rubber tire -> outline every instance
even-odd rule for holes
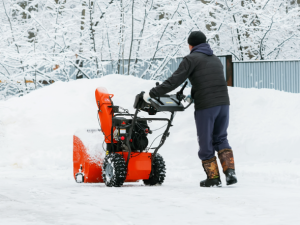
[[[143,180],[144,184],[147,185],[153,186],[154,185],[160,185],[163,183],[166,176],[166,168],[165,163],[162,156],[158,154],[156,154],[154,159],[153,160],[153,165],[152,169],[153,171],[152,176],[147,180]]]
[[[104,182],[107,187],[118,187],[122,186],[126,178],[126,166],[124,158],[119,154],[115,153],[110,153],[112,154],[108,154],[104,159],[104,161],[102,169],[102,177]],[[106,179],[109,177],[106,174],[106,167],[110,165],[113,170],[113,172],[110,179]]]

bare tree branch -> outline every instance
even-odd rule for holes
[[[279,49],[279,51],[284,44],[285,43],[293,37],[296,35],[294,34],[282,42],[275,48],[270,52],[266,55],[268,56],[274,52],[275,51]]]
[[[260,58],[262,60],[264,60],[264,58],[262,54],[263,42],[266,36],[271,29],[273,24],[273,17],[275,16],[272,16],[271,21],[271,23],[268,30],[266,32],[260,42],[260,50],[259,48]]]
[[[151,68],[152,64],[153,61],[156,55],[158,48],[159,44],[161,41],[166,31],[167,27],[168,27],[170,22],[168,22],[163,31],[157,43],[156,48],[152,57],[152,59],[151,59],[148,67],[142,75],[141,77],[144,77]],[[178,5],[171,18],[171,21],[178,10],[181,3],[181,0],[178,4]]]
[[[3,5],[5,13],[9,22],[12,35],[12,39],[15,44],[15,45],[17,49],[18,54],[20,54],[19,47],[15,42],[15,40],[13,32],[12,24],[10,19],[7,13],[6,8],[4,2],[4,0],[2,0]],[[20,63],[23,64],[23,61],[21,60],[20,59]],[[24,67],[22,67],[22,68],[24,72]]]
[[[0,63],[2,66],[6,71],[9,75],[11,75],[4,65],[0,62]]]
[[[130,50],[128,64],[128,76],[130,72],[130,65],[131,57],[133,42],[133,40],[134,36],[133,38],[134,32],[133,34],[134,28],[134,0],[132,0],[132,15],[131,19],[132,18],[131,33],[131,41]]]
[[[95,31],[93,25],[93,15],[94,5],[94,1],[89,0],[89,7],[90,23],[90,38],[92,41],[93,48],[92,46],[92,48],[95,53],[96,53],[96,46],[95,35]],[[97,70],[97,76],[99,73],[99,69],[98,58],[96,57],[94,57],[95,59]]]
[[[108,4],[107,8],[106,6],[106,11],[104,12],[103,13],[99,5],[98,6],[98,2],[97,5],[98,7],[102,14],[101,13],[100,19],[103,19],[105,14],[106,14],[106,12],[109,7],[114,1],[115,0],[111,0]],[[95,26],[97,26],[99,22],[98,20],[95,24]]]
[[[267,0],[267,1],[263,7],[262,9],[264,10],[267,5],[270,1],[271,0]]]
[[[194,20],[190,13],[189,7],[188,6],[185,0],[182,1],[185,3],[188,13],[188,14],[190,18],[194,23],[198,30],[200,30],[200,29],[197,24]]]
[[[238,28],[236,28],[237,33],[237,37],[239,44],[239,48],[241,56],[241,60],[243,60],[244,56],[243,58],[243,53],[241,39],[240,33]],[[227,8],[230,13],[231,9],[228,5],[227,0],[225,0],[225,3]],[[236,19],[234,14],[232,15],[234,23],[237,24]]]
[[[153,0],[152,1],[151,5],[148,11],[148,13],[146,8],[148,1],[148,0],[145,3],[145,12],[143,21],[143,25],[141,30],[140,33],[139,38],[142,38],[145,27],[145,25],[146,19],[148,14],[152,8],[153,4]],[[138,44],[138,46],[136,52],[136,57],[134,66],[133,71],[133,73],[135,73],[136,63],[137,65],[139,53],[141,41],[143,40],[139,39]]]
[[[178,44],[176,49],[170,58],[169,54],[167,55],[157,69],[152,73],[151,78],[152,79],[154,79],[158,76],[153,76],[154,74],[158,74],[160,70],[161,71],[162,71],[172,58],[176,55],[179,50],[181,46],[186,40],[188,36],[192,31],[194,28],[193,26],[185,37],[180,43],[181,44]]]

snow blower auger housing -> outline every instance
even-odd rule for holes
[[[98,107],[98,114],[100,121],[101,130],[104,136],[104,141],[106,144],[105,154],[98,154],[98,157],[90,156],[91,147],[85,143],[78,137],[74,135],[73,155],[74,171],[74,177],[77,182],[91,183],[104,182],[106,186],[113,187],[117,187],[122,186],[124,182],[135,182],[143,179],[145,185],[152,185],[161,184],[164,182],[166,171],[165,163],[161,155],[157,154],[169,135],[169,131],[176,111],[183,111],[192,104],[191,103],[185,107],[181,102],[185,97],[183,91],[187,84],[187,81],[180,91],[173,95],[167,95],[154,99],[150,99],[150,104],[143,100],[144,91],[137,95],[134,102],[135,114],[130,114],[127,110],[113,104],[113,94],[109,94],[106,88],[100,87],[95,90],[96,103]],[[148,135],[152,134],[152,131],[148,125],[148,121],[167,121],[166,128],[157,147],[152,148],[148,146]],[[166,111],[171,113],[170,119],[166,118],[141,118],[137,116],[140,111],[145,111],[150,115],[154,115],[159,112],[164,112]],[[148,152],[153,149],[153,152]]]

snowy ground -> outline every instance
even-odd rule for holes
[[[231,115],[229,133],[229,140],[234,152],[239,183],[234,186],[226,186],[223,178],[223,188],[199,188],[199,181],[205,177],[200,161],[197,157],[197,146],[192,108],[184,112],[177,113],[171,132],[166,144],[160,151],[167,164],[167,177],[163,186],[147,187],[140,183],[127,183],[121,188],[108,188],[101,184],[76,184],[72,176],[72,135],[77,129],[98,128],[94,91],[97,86],[104,86],[115,95],[114,103],[132,111],[134,96],[142,90],[149,90],[156,82],[141,80],[131,77],[112,75],[100,79],[75,81],[68,83],[59,82],[21,98],[16,98],[0,103],[0,175],[3,179],[0,183],[0,224],[137,224],[199,224],[203,223],[216,224],[298,224],[300,220],[298,212],[300,205],[300,154],[298,142],[300,138],[300,95],[268,90],[230,88],[231,108]],[[152,124],[151,128],[162,124]]]

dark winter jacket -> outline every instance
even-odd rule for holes
[[[192,85],[192,89],[191,94],[194,101],[196,110],[208,108],[221,105],[230,105],[227,84],[224,77],[223,67],[218,57],[214,55],[209,45],[205,43],[194,47],[189,55],[184,57],[178,68],[173,74],[173,75],[166,80],[160,85],[150,90],[150,94],[151,98],[161,96],[173,90],[179,86],[188,79],[189,79]]]

